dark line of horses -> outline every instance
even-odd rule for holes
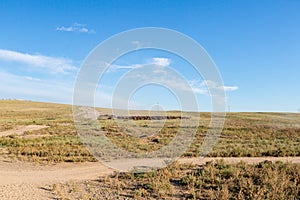
[[[122,116],[110,115],[107,114],[103,115],[99,115],[98,119],[117,119],[134,120],[156,120],[173,119],[190,119],[190,117],[180,116]]]

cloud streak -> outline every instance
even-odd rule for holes
[[[78,69],[73,65],[73,61],[69,59],[63,58],[46,56],[37,54],[31,54],[23,53],[15,51],[0,49],[0,60],[17,62],[26,64],[32,66],[44,69],[48,69],[49,70],[53,73],[64,73],[70,71],[74,71]]]
[[[120,65],[114,64],[110,65],[108,70],[106,71],[109,72],[116,72],[120,70],[129,70],[139,68],[148,65],[154,65],[158,67],[157,72],[161,72],[162,69],[159,69],[165,67],[166,67],[170,65],[171,63],[171,59],[167,58],[157,57],[155,57],[150,60],[150,61],[143,64],[139,64],[125,65]],[[109,65],[107,62],[107,66]]]
[[[87,28],[85,24],[74,23],[73,25],[69,26],[60,26],[56,28],[56,31],[67,32],[72,32],[87,33],[97,33],[94,30],[90,29]]]
[[[167,58],[156,57],[152,59],[152,63],[155,65],[163,67],[169,66],[171,62],[171,60]]]
[[[234,91],[239,89],[239,87],[237,86],[223,86],[224,91]]]
[[[205,80],[207,81],[202,81],[200,84],[200,86],[203,86],[201,87],[205,86],[211,89],[214,89],[228,91],[235,91],[239,89],[239,87],[237,86],[220,86],[216,83],[210,80]]]

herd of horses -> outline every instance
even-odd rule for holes
[[[138,115],[128,116],[119,116],[106,114],[104,115],[99,115],[98,119],[116,119],[133,120],[157,120],[174,119],[189,119],[189,117],[181,116],[150,116],[146,115],[142,116]]]

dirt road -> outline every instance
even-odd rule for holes
[[[54,165],[46,166],[35,165],[30,163],[14,162],[0,162],[0,199],[24,200],[31,199],[35,200],[46,199],[56,199],[55,195],[51,191],[51,185],[55,183],[80,180],[89,180],[98,178],[98,177],[110,174],[114,172],[114,170],[105,166],[100,163],[81,163],[77,164],[73,163],[63,163]],[[209,161],[221,159],[228,163],[237,163],[241,161],[249,163],[257,163],[265,160],[289,162],[296,163],[300,163],[300,157],[286,157],[282,158],[278,157],[238,157],[236,158],[184,158],[179,160],[180,163],[188,163],[201,164]],[[123,165],[127,163],[122,162]]]
[[[64,182],[72,180],[83,180],[96,179],[97,177],[109,174],[114,171],[104,166],[99,163],[83,163],[79,164],[69,163],[64,163],[56,165],[48,166],[39,166],[27,163],[23,163],[19,162],[12,163],[0,162],[0,199],[24,200],[31,199],[35,200],[48,199],[55,199],[55,195],[51,193],[51,185],[55,183]]]

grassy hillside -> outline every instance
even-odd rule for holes
[[[45,125],[49,128],[27,132],[24,134],[37,137],[24,137],[15,135],[0,137],[0,153],[2,157],[7,157],[30,161],[47,162],[72,162],[93,161],[95,160],[81,143],[76,131],[73,121],[72,114],[72,106],[68,105],[55,104],[26,101],[0,100],[0,131],[10,130],[22,125]],[[214,149],[208,156],[300,156],[300,114],[270,113],[227,113],[225,125],[221,137]],[[179,126],[179,119],[167,120],[166,123],[158,133],[148,137],[136,137],[126,134],[126,131],[117,126],[115,120],[102,120],[98,120],[107,137],[119,147],[134,152],[139,153],[155,150],[169,143],[176,134]],[[197,132],[196,138],[184,156],[192,157],[198,155],[204,137],[210,121],[210,113],[200,113],[201,119]],[[146,119],[135,122],[135,130],[156,130],[155,123],[150,123]],[[109,113],[109,109],[98,109],[103,113]],[[187,131],[191,128],[187,126],[183,128]],[[178,113],[171,113],[176,116]]]

